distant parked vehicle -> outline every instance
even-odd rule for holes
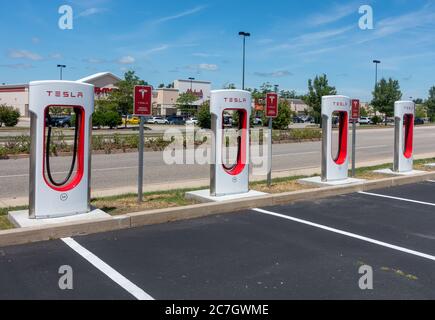
[[[53,127],[55,127],[70,128],[72,125],[72,116],[52,116],[50,125]]]
[[[186,122],[186,120],[181,116],[168,116],[167,119],[170,125],[184,125]]]
[[[414,123],[416,125],[424,125],[425,123],[424,119],[420,118],[415,118]]]
[[[253,121],[254,125],[257,125],[262,126],[263,124],[263,122],[261,118],[259,117],[255,117]]]
[[[301,117],[297,116],[296,116],[294,117],[293,118],[293,123],[304,123],[304,121]]]
[[[146,122],[149,124],[162,124],[166,125],[170,123],[169,122],[168,120],[161,117],[152,117]]]
[[[364,125],[368,125],[373,124],[372,120],[368,117],[361,117],[359,120],[359,124]]]
[[[199,122],[197,118],[190,118],[186,121],[186,125],[198,125]]]
[[[125,117],[122,119],[123,125],[127,124],[128,125],[136,125],[140,124],[140,118],[132,115],[127,115],[129,116]]]

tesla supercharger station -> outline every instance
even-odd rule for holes
[[[344,96],[324,96],[322,99],[322,127],[323,131],[322,152],[322,171],[321,178],[323,182],[342,180],[346,180],[348,177],[349,161],[349,149],[348,145],[349,129],[349,119],[351,111],[351,99]],[[338,150],[336,154],[333,154],[333,124],[334,120],[338,126]],[[334,113],[338,118],[334,119]]]
[[[55,218],[87,213],[91,211],[90,202],[90,144],[91,132],[92,128],[91,121],[94,110],[94,85],[65,81],[40,81],[29,83],[29,109],[31,113],[31,143],[29,215],[31,219]],[[66,174],[60,177],[53,171],[50,154],[50,145],[52,138],[52,120],[54,116],[52,112],[56,110],[68,110],[75,119],[75,128],[72,159]]]
[[[351,98],[344,96],[337,95],[335,96],[323,96],[321,109],[322,123],[322,145],[321,176],[317,177],[299,180],[303,184],[328,185],[356,183],[362,182],[362,180],[350,178],[348,173],[349,167],[349,122],[351,111]],[[338,134],[337,151],[333,153],[334,125],[338,126]]]
[[[243,90],[216,90],[211,92],[210,108],[212,136],[210,164],[210,189],[186,193],[186,198],[193,199],[203,202],[222,201],[264,195],[264,193],[259,192],[249,189],[250,157],[250,119],[252,107],[252,102],[251,93]],[[236,112],[238,117],[237,139],[235,162],[229,166],[225,160],[228,151],[226,131],[225,115],[230,112]]]
[[[239,90],[220,90],[216,91],[212,91],[210,104],[212,136],[211,178],[210,191],[211,196],[215,197],[236,194],[248,193],[249,189],[250,147],[249,148],[250,135],[251,93]],[[224,161],[225,135],[225,128],[224,115],[226,111],[238,112],[239,122],[239,135],[237,138],[237,157],[235,162],[232,166],[227,166]]]
[[[408,101],[399,101],[395,103],[395,136],[394,159],[393,172],[411,172],[413,169],[413,149],[414,129],[415,107],[414,102]]]
[[[397,101],[394,108],[395,126],[394,149],[394,156],[393,169],[388,169],[376,170],[375,173],[398,175],[408,175],[421,173],[422,171],[413,170],[414,130],[415,108],[414,102],[410,101]]]

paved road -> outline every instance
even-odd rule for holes
[[[136,186],[137,182],[137,154],[104,155],[97,155],[93,157],[92,190],[101,190],[122,187]],[[145,155],[146,166],[145,173],[145,184],[182,182],[186,180],[203,179],[209,179],[209,167],[198,165],[165,165],[162,159],[162,152],[152,152]],[[274,171],[306,169],[320,167],[321,153],[321,142],[308,142],[310,143],[274,145],[273,151],[274,157],[273,167]],[[376,129],[372,130],[366,129],[358,131],[357,147],[357,162],[363,162],[382,159],[392,159],[394,132],[392,127],[391,129]],[[28,193],[28,179],[29,163],[28,159],[0,161],[0,199],[19,197],[26,197]],[[435,152],[435,127],[418,127],[415,133],[415,146],[416,154]],[[67,168],[65,158],[53,159],[53,172],[65,172]]]
[[[357,193],[309,202],[255,209],[191,220],[28,245],[0,248],[0,299],[156,299],[161,300],[224,299],[435,299],[435,218],[433,214],[435,182],[424,182],[418,184],[374,191],[370,194]],[[59,267],[69,265],[73,272],[74,290],[59,290]],[[363,290],[359,287],[361,266],[372,271],[373,290]]]

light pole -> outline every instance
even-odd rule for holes
[[[377,88],[378,80],[378,64],[382,63],[381,62],[380,60],[373,60],[373,62],[375,65],[375,89]]]
[[[60,70],[60,80],[63,80],[63,69],[66,68],[66,65],[62,65],[58,64],[57,66]]]
[[[251,35],[250,33],[241,31],[240,33],[239,31],[239,36],[243,36],[243,68],[242,85],[242,90],[246,89],[245,88],[245,69],[246,51],[246,37],[250,37]]]
[[[196,79],[192,77],[187,78],[190,80],[191,87],[191,91],[193,91],[193,81]]]

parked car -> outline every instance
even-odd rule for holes
[[[364,125],[368,125],[373,124],[372,120],[368,117],[360,117],[359,122],[359,124]]]
[[[170,125],[184,125],[186,122],[186,120],[181,116],[168,116],[167,119]]]
[[[188,118],[190,119],[186,120],[186,125],[198,125],[199,121],[198,123],[198,119],[193,117],[194,118]]]
[[[294,117],[293,118],[293,123],[304,123],[304,119],[303,121],[302,117],[296,116]]]
[[[150,117],[152,118],[148,119],[147,123],[150,124],[162,124],[166,125],[170,123],[169,122],[168,120],[161,117],[156,117],[156,116],[154,117]]]
[[[124,126],[125,124],[129,125],[139,125],[140,123],[140,118],[132,115],[128,115],[127,117],[123,117],[122,121]]]
[[[259,117],[255,117],[253,121],[254,125],[257,125],[262,126],[263,124],[263,122],[261,118]]]
[[[415,118],[414,123],[416,125],[424,125],[425,123],[424,119],[420,118]]]
[[[50,125],[53,127],[59,127],[66,128],[70,128],[72,124],[72,116],[52,116]]]

